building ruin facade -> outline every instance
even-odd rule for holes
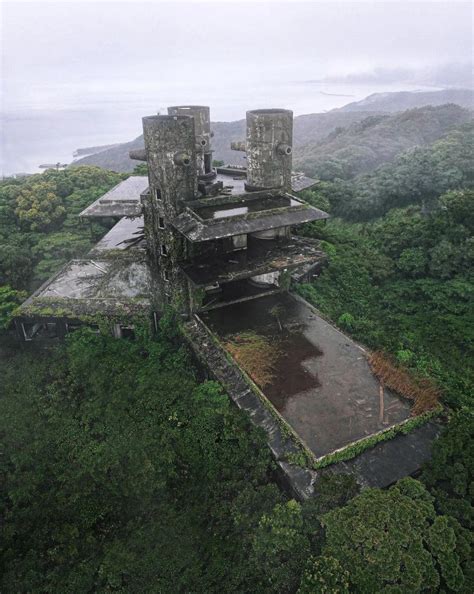
[[[131,152],[130,157],[148,164],[148,176],[130,176],[79,214],[84,219],[114,219],[117,223],[91,251],[88,258],[71,262],[30,297],[21,308],[15,322],[20,337],[26,341],[63,335],[80,324],[89,322],[100,312],[114,320],[112,330],[117,337],[122,334],[121,327],[130,331],[129,312],[149,313],[150,321],[155,321],[167,306],[171,306],[183,316],[234,302],[288,289],[292,278],[303,278],[322,265],[324,257],[318,242],[293,235],[294,228],[308,222],[327,219],[328,215],[304,202],[292,191],[292,183],[299,190],[312,186],[316,181],[292,174],[292,143],[293,113],[283,109],[256,110],[247,112],[247,139],[237,144],[247,153],[248,169],[228,167],[214,168],[212,164],[212,137],[209,106],[170,106],[167,114],[143,117],[144,149]]]
[[[409,474],[414,474],[429,457],[431,443],[440,431],[429,415],[420,421],[411,417],[410,404],[385,388],[371,372],[365,350],[325,320],[308,303],[289,292],[292,283],[316,276],[326,259],[318,241],[296,234],[302,224],[328,219],[328,215],[299,198],[296,192],[315,185],[316,181],[292,171],[293,113],[284,109],[260,109],[247,112],[247,139],[232,142],[232,148],[246,153],[247,167],[213,167],[210,113],[206,106],[171,106],[167,114],[143,117],[144,149],[132,151],[130,157],[147,163],[148,176],[132,175],[83,210],[80,216],[85,220],[112,220],[115,224],[84,258],[69,262],[33,294],[18,310],[15,319],[17,334],[24,342],[62,337],[85,325],[98,332],[109,332],[118,338],[132,338],[139,324],[155,330],[160,317],[169,307],[181,316],[183,334],[208,375],[220,382],[233,402],[267,435],[267,441],[283,484],[298,500],[313,496],[316,477],[327,472],[353,473],[361,487],[384,487]],[[262,385],[230,354],[228,339],[252,330],[274,347],[275,360],[272,380]]]

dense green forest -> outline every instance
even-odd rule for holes
[[[2,520],[1,590],[5,592],[361,592],[420,592],[426,589],[467,593],[472,591],[470,556],[472,512],[468,499],[472,444],[469,440],[473,413],[459,412],[435,447],[435,459],[420,481],[405,479],[387,491],[369,489],[359,495],[350,477],[325,478],[317,484],[317,497],[303,504],[287,499],[274,483],[271,458],[263,435],[251,426],[247,416],[236,409],[215,382],[202,382],[176,332],[176,323],[168,316],[162,320],[160,332],[153,339],[142,337],[134,341],[120,341],[85,330],[74,333],[65,344],[47,352],[31,352],[7,358],[2,365],[3,393],[0,402],[0,433],[2,437],[0,505]]]
[[[263,435],[231,403],[218,384],[202,378],[181,338],[178,322],[169,311],[155,336],[140,334],[134,341],[118,340],[86,330],[76,331],[64,343],[45,350],[19,350],[6,331],[1,338],[0,457],[1,592],[213,592],[284,593],[472,592],[474,426],[472,361],[474,330],[472,261],[474,257],[472,124],[453,130],[429,146],[400,153],[392,162],[348,181],[334,176],[302,194],[308,201],[332,213],[331,221],[308,224],[302,232],[321,240],[330,260],[318,279],[296,289],[348,333],[371,348],[383,350],[418,375],[432,378],[443,391],[446,427],[433,448],[433,459],[417,479],[406,478],[387,490],[367,489],[360,493],[350,476],[327,475],[316,484],[317,497],[302,504],[288,498],[275,483],[274,466]],[[79,167],[0,183],[0,317],[5,327],[13,307],[69,258],[83,256],[107,227],[80,223],[77,213],[125,176],[93,167]]]
[[[81,167],[61,171],[49,170],[43,173],[18,179],[8,178],[0,181],[0,328],[8,322],[8,315],[25,296],[40,285],[70,259],[84,256],[104,234],[110,225],[82,222],[77,216],[83,209],[127,176],[95,167]]]
[[[357,175],[371,171],[379,165],[389,161],[400,152],[410,148],[423,146],[435,141],[455,127],[465,124],[472,120],[472,112],[452,104],[435,107],[427,106],[392,114],[371,115],[346,127],[339,126],[322,140],[312,141],[297,148],[295,155],[295,166],[309,174],[325,180],[337,178],[349,179]]]

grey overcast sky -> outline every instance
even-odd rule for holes
[[[70,93],[120,93],[132,84],[135,91],[170,82],[189,87],[208,78],[211,85],[250,84],[254,81],[271,80],[281,77],[287,81],[318,78],[383,69],[419,69],[458,62],[468,63],[472,55],[472,22],[471,5],[467,2],[263,2],[191,2],[60,2],[3,2],[2,9],[3,100],[6,108],[18,101],[49,102],[61,89]]]

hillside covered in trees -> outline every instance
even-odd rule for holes
[[[435,107],[428,106],[390,115],[374,115],[367,117],[344,128],[339,126],[325,138],[297,147],[294,160],[295,168],[303,171],[307,174],[324,180],[337,178],[348,179],[360,174],[371,171],[379,165],[389,161],[398,154],[407,149],[427,145],[441,137],[449,131],[472,120],[472,112],[452,104]]]
[[[449,90],[418,93],[410,92],[375,94],[359,102],[351,103],[344,107],[327,112],[297,116],[294,120],[294,144],[296,151],[295,166],[308,174],[312,172],[327,177],[331,175],[353,175],[369,170],[379,164],[390,159],[399,151],[429,142],[441,136],[453,126],[467,122],[474,105],[474,93],[470,90]],[[245,165],[244,154],[230,149],[231,141],[245,140],[245,119],[232,122],[212,122],[214,159],[237,165]],[[109,148],[75,162],[80,165],[92,165],[121,172],[131,172],[137,164],[128,157],[129,150],[143,148],[143,137],[139,136],[131,142]],[[384,116],[414,108],[423,108],[392,119]],[[340,170],[327,164],[333,160],[341,162]],[[430,105],[441,109],[430,109]]]
[[[155,336],[140,332],[134,340],[118,340],[86,330],[76,331],[63,343],[47,350],[20,350],[6,329],[1,336],[0,455],[0,590],[6,592],[174,592],[321,593],[437,592],[471,594],[474,585],[473,540],[474,403],[473,398],[474,322],[473,245],[474,217],[473,124],[456,122],[423,146],[400,152],[388,162],[352,179],[330,178],[302,194],[305,199],[332,214],[330,221],[307,224],[302,233],[320,239],[330,261],[316,280],[295,289],[340,328],[371,349],[384,351],[393,361],[419,378],[434,381],[441,391],[445,407],[442,436],[434,444],[432,460],[417,479],[407,478],[386,490],[370,489],[359,492],[351,476],[329,475],[316,482],[316,498],[301,504],[291,499],[276,485],[273,463],[264,438],[232,404],[218,384],[204,380],[181,339],[179,321],[169,311]],[[91,166],[0,182],[0,313],[5,328],[14,305],[68,258],[83,255],[106,227],[82,225],[76,215],[124,176]],[[450,107],[440,110],[450,119]]]

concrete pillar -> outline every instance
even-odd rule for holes
[[[194,117],[195,128],[197,165],[198,174],[201,178],[205,177],[209,177],[213,175],[212,164],[212,159],[211,140],[212,136],[210,122],[210,108],[207,106],[185,105],[181,106],[172,106],[168,107],[168,115],[185,115]]]
[[[287,191],[291,190],[292,151],[293,133],[293,112],[285,109],[262,109],[247,111],[247,137],[246,142],[247,164],[247,182],[246,186],[249,191],[275,188]]]
[[[187,116],[167,116],[151,116],[143,118],[143,126],[146,156],[148,165],[149,193],[142,202],[145,221],[145,230],[150,259],[153,269],[157,288],[155,297],[159,310],[166,304],[170,304],[178,311],[185,313],[189,306],[187,284],[177,264],[185,257],[186,243],[183,238],[171,225],[172,219],[183,210],[184,202],[195,198],[197,191],[197,179],[194,118]]]
[[[193,165],[196,161],[194,119],[186,116],[150,116],[142,118],[150,186],[150,191],[154,192],[162,203],[166,215],[173,217],[182,210],[182,201],[191,200],[196,197],[197,187],[197,178],[195,169]]]

